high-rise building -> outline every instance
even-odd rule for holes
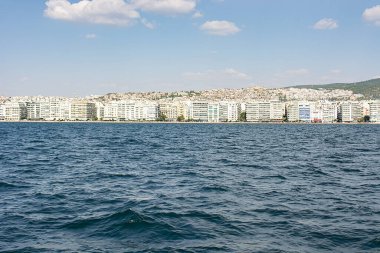
[[[190,115],[191,113],[191,119],[195,121],[202,122],[207,122],[208,120],[208,102],[204,101],[194,101],[196,102],[192,102],[191,110]]]
[[[358,101],[345,101],[341,103],[341,121],[344,122],[356,122],[363,117],[363,110],[361,106]]]
[[[88,102],[82,101],[75,101],[71,103],[70,110],[70,120],[76,120],[85,121],[94,119],[96,116],[96,112],[95,103]]]
[[[166,103],[159,103],[159,114],[165,115],[166,119],[169,121],[176,121],[178,117],[179,116],[180,116],[179,112],[179,108],[177,104],[168,102],[164,102]]]
[[[337,113],[338,113],[337,109],[337,105],[335,102],[323,101],[321,105],[322,115],[322,123],[332,123],[336,121],[338,116]]]
[[[277,101],[271,101],[270,104],[270,121],[275,122],[282,122],[285,114],[285,105],[283,102]]]
[[[158,116],[158,104],[154,102],[149,102],[145,101],[147,102],[136,102],[135,105],[134,109],[135,109],[134,113],[135,115],[135,120],[146,121],[152,121],[157,120]]]
[[[256,102],[252,102],[246,103],[245,107],[246,113],[246,118],[248,122],[269,122],[270,120],[271,110],[271,106],[269,101],[254,101]]]
[[[289,122],[298,122],[299,120],[299,109],[298,102],[294,101],[292,101],[288,103],[287,102],[286,111],[287,118]]]
[[[0,104],[0,120],[4,120],[5,118],[5,105],[4,104]]]
[[[118,102],[116,101],[112,101],[106,104],[105,103],[104,110],[104,115],[103,119],[107,121],[116,121],[118,118]]]
[[[370,121],[373,122],[380,122],[380,100],[376,100],[374,101],[370,101],[369,104],[370,109],[369,110]]]
[[[312,108],[311,104],[308,102],[298,102],[299,120],[299,121],[304,122],[311,122],[311,118]]]
[[[40,102],[28,102],[26,103],[27,111],[27,119],[30,120],[38,120],[42,119],[41,117]]]
[[[17,121],[28,118],[27,117],[27,110],[26,103],[22,102],[7,102],[4,104],[4,108],[5,114],[4,112],[5,118],[5,120],[12,121]]]
[[[208,103],[208,122],[212,122],[214,123],[219,122],[219,103]]]

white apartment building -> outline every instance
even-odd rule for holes
[[[118,120],[118,112],[119,104],[117,101],[113,101],[106,104],[105,103],[104,110],[104,115],[103,120],[110,121],[114,121]]]
[[[345,101],[341,103],[341,121],[344,122],[353,122],[357,121],[361,118],[363,117],[363,110],[361,105],[356,101]]]
[[[71,116],[71,102],[69,101],[61,101],[59,104],[59,115],[58,120],[70,120]]]
[[[312,103],[304,101],[292,101],[287,104],[286,108],[286,112],[287,118],[289,122],[311,122],[312,118],[312,114],[313,108]]]
[[[0,120],[4,120],[5,118],[5,105],[4,104],[0,104]]]
[[[284,114],[285,116],[285,103],[278,101],[271,101],[270,104],[270,121],[275,122],[281,122],[283,119]]]
[[[194,101],[196,102],[192,102],[192,104],[190,114],[190,118],[195,121],[204,122],[208,122],[208,102],[202,101]]]
[[[135,102],[133,101],[120,101],[118,104],[118,110],[117,114],[118,120],[125,121],[130,121],[135,120]]]
[[[179,116],[184,116],[184,119],[187,120],[191,120],[193,117],[193,105],[191,101],[182,101],[179,106],[180,110],[179,112]]]
[[[171,103],[159,103],[159,113],[165,115],[169,121],[176,121],[177,119],[181,114],[179,114],[180,108],[181,107],[177,105],[179,104]]]
[[[322,115],[322,119],[321,117],[322,123],[332,123],[336,121],[338,116],[337,105],[336,103],[327,101],[323,101],[321,105]]]
[[[219,103],[208,103],[208,122],[212,122],[215,123],[219,122],[220,115],[219,114]]]
[[[40,106],[40,102],[28,102],[26,103],[27,109],[27,119],[30,120],[39,120],[41,119],[41,115],[40,110],[41,112]]]
[[[289,102],[286,107],[286,112],[287,118],[289,122],[298,122],[299,120],[299,111],[298,102],[294,101],[290,102]]]
[[[255,102],[252,102],[246,103],[245,107],[246,113],[246,118],[248,122],[269,122],[270,120],[270,110],[271,106],[269,101],[259,101]]]
[[[223,101],[219,103],[219,121],[222,122],[235,122],[239,120],[239,117],[241,112],[241,108],[240,103]]]
[[[70,101],[51,100],[49,101],[34,101],[26,102],[27,112],[27,119],[30,120],[68,120],[70,117]]]
[[[93,103],[82,101],[75,101],[71,103],[70,108],[70,120],[76,120],[85,121],[94,119],[96,116],[96,112],[95,103]]]
[[[135,116],[135,120],[152,121],[153,121],[157,120],[158,116],[158,104],[153,102],[149,102],[148,101],[144,102],[136,102],[135,105],[135,112],[134,110]]]
[[[370,121],[373,122],[380,122],[380,100],[376,100],[374,101],[370,101],[369,104],[370,109],[369,110]]]
[[[60,110],[61,112],[61,101],[57,99],[50,99],[49,104],[50,102],[50,114],[48,119],[51,120],[59,120],[61,117]]]
[[[103,120],[104,118],[104,113],[105,105],[101,102],[97,102],[95,103],[96,111],[96,118],[99,120]]]
[[[4,119],[8,121],[18,121],[24,119],[26,119],[27,115],[27,110],[26,103],[22,102],[5,102],[4,105]]]

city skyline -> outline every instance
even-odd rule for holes
[[[216,88],[235,88],[259,85],[268,88],[292,85],[360,81],[380,77],[379,67],[377,60],[380,56],[378,45],[380,38],[380,6],[378,1],[329,1],[325,0],[304,2],[296,1],[277,2],[232,0],[212,0],[208,1],[184,0],[106,0],[79,1],[53,0],[23,1],[5,0],[0,3],[0,29],[2,33],[0,41],[0,96],[45,95],[81,96],[114,92],[147,91],[202,90]]]

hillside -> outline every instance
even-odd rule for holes
[[[319,85],[306,85],[292,86],[292,88],[299,88],[320,89],[325,89],[329,90],[338,89],[350,90],[354,92],[356,94],[360,94],[364,95],[366,99],[380,99],[380,78],[378,79],[374,79],[366,81],[351,83],[338,83]]]

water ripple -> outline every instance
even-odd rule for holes
[[[380,252],[380,177],[379,173],[380,151],[380,125],[327,125],[169,124],[160,124],[22,123],[1,123],[0,158],[0,252],[250,252]]]

